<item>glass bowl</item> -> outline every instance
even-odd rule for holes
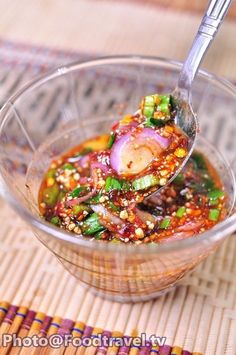
[[[155,297],[170,289],[185,275],[209,255],[228,236],[236,229],[236,215],[231,213],[229,217],[211,230],[189,239],[164,244],[130,245],[108,243],[90,240],[86,237],[74,235],[45,222],[39,215],[37,203],[37,195],[42,177],[52,158],[61,154],[73,146],[90,137],[108,131],[112,121],[121,118],[123,114],[135,112],[141,97],[151,93],[171,92],[176,85],[181,63],[158,58],[131,56],[105,58],[64,66],[30,83],[7,101],[0,113],[0,166],[1,190],[5,200],[31,225],[36,235],[45,246],[54,253],[68,271],[80,280],[84,285],[98,294],[117,301],[140,301]],[[196,78],[192,91],[193,105],[200,121],[201,133],[219,150],[219,154],[202,138],[198,138],[197,147],[207,155],[216,167],[224,183],[229,195],[230,209],[234,202],[234,179],[230,167],[221,154],[232,162],[236,148],[235,136],[236,132],[236,91],[233,85],[206,72],[201,71]]]

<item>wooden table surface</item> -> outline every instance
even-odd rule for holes
[[[153,0],[142,1],[138,0],[119,1],[115,0],[39,0],[35,1],[29,0],[0,0],[0,37],[6,39],[22,42],[76,50],[97,54],[119,54],[128,53],[150,55],[154,55],[183,60],[191,43],[194,34],[197,29],[201,15],[199,6],[195,6],[198,1],[191,2],[195,11],[183,11],[183,5],[188,10],[186,0],[176,0],[172,2]],[[228,19],[223,25],[204,63],[203,67],[210,69],[213,73],[231,78],[236,78],[236,68],[235,64],[236,52],[236,44],[235,35],[236,25],[228,15]],[[201,6],[205,4],[207,0],[200,0]],[[234,7],[230,11],[234,13]]]

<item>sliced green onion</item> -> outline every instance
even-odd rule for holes
[[[180,173],[180,175],[179,173],[173,181],[173,183],[177,184],[178,185],[183,185],[185,180],[184,177],[184,175]]]
[[[60,225],[61,222],[59,217],[57,216],[55,216],[51,218],[50,222],[55,225]]]
[[[215,185],[214,181],[210,178],[204,178],[204,185],[207,190],[211,190],[214,189]]]
[[[55,177],[57,170],[55,169],[51,169],[47,171],[49,172],[46,173],[46,177],[49,178],[55,178]]]
[[[43,202],[50,207],[53,207],[57,201],[60,190],[58,185],[55,182],[55,184],[48,188],[44,189],[43,194]]]
[[[148,118],[152,118],[155,111],[155,108],[153,107],[145,106],[143,109],[143,114],[146,118],[150,119]]]
[[[112,210],[118,212],[116,211],[120,211],[120,210],[114,203],[110,201],[109,204],[109,206]]]
[[[186,211],[186,207],[182,206],[183,207],[179,207],[176,213],[176,215],[177,217],[182,218],[183,216]]]
[[[60,201],[65,197],[66,193],[64,190],[60,190],[60,191],[58,195],[57,201]]]
[[[107,146],[108,149],[112,149],[111,148],[115,140],[115,135],[116,137],[115,133],[112,133],[109,138],[109,140]]]
[[[222,190],[218,189],[215,189],[211,191],[207,194],[208,198],[209,198],[214,200],[222,197],[223,195],[224,197],[224,192]]]
[[[129,191],[131,188],[131,186],[129,182],[124,180],[122,182],[121,180],[122,186],[122,190],[125,191]]]
[[[64,170],[74,170],[75,169],[73,165],[69,163],[67,163],[63,165],[62,168]]]
[[[105,230],[101,230],[103,231],[100,231],[96,233],[95,232],[94,239],[98,240],[102,239],[102,236]]]
[[[169,103],[171,107],[171,110],[177,110],[178,106],[176,99],[171,95],[168,97],[170,98]]]
[[[163,229],[167,229],[169,226],[171,222],[171,219],[169,217],[165,217],[167,218],[164,218],[160,224],[160,228]]]
[[[165,103],[162,103],[158,106],[160,107],[160,111],[166,113],[164,114],[169,114],[170,112],[169,108],[169,104]]]
[[[143,101],[143,115],[148,119],[149,119],[154,116],[153,115],[155,110],[155,97],[152,95],[148,95],[150,96],[146,96]]]
[[[132,182],[132,186],[134,190],[138,191],[139,190],[143,190],[156,185],[159,184],[159,180],[156,175],[150,174],[137,179]]]
[[[154,95],[147,95],[149,96],[145,96],[144,101],[144,106],[155,106],[155,100],[156,96]]]
[[[210,209],[208,219],[209,217],[209,220],[213,221],[217,221],[219,217],[220,213],[221,212],[217,209]]]
[[[212,206],[216,205],[220,202],[219,201],[218,199],[210,199],[209,201],[209,205]]]
[[[148,125],[148,124],[152,126],[159,127],[163,127],[166,123],[167,122],[163,119],[149,118],[151,119],[147,120],[146,125]]]
[[[150,118],[146,118],[145,125],[145,127],[150,127],[154,128],[155,126],[152,122],[152,117],[148,117]]]
[[[88,235],[93,234],[97,232],[101,231],[105,228],[100,224],[98,216],[96,213],[93,213],[83,222],[82,226],[82,230],[84,234]]]
[[[117,179],[113,177],[110,176],[106,178],[105,185],[105,191],[108,192],[112,191],[113,190],[121,190],[122,188],[122,182]]]
[[[70,194],[71,197],[74,198],[79,197],[80,193],[83,191],[87,190],[87,187],[81,186],[82,187],[78,187],[73,190]]]
[[[194,152],[191,156],[191,157],[193,160],[195,164],[195,167],[198,169],[203,170],[207,170],[207,166],[204,158],[202,154],[200,153],[198,153]]]
[[[170,104],[170,102],[171,96],[169,95],[159,95],[159,97],[161,101],[161,103]]]
[[[98,194],[94,196],[85,201],[86,203],[91,204],[96,204],[100,202],[101,201],[99,201],[102,195],[103,194]]]
[[[84,204],[79,204],[81,205],[74,205],[72,209],[73,214],[75,215],[79,214],[79,213],[84,211],[88,211],[90,210],[88,206]]]

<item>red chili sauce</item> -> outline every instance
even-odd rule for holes
[[[226,216],[226,196],[221,182],[210,162],[200,152],[194,152],[181,172],[172,183],[166,185],[188,154],[188,138],[175,124],[173,119],[174,113],[170,96],[160,95],[147,96],[142,102],[140,110],[133,116],[129,115],[113,125],[110,135],[102,135],[86,141],[52,162],[44,177],[39,193],[39,204],[40,212],[46,220],[61,228],[92,239],[138,244],[151,242],[160,243],[186,238],[212,228],[215,224]],[[154,196],[150,196],[158,187],[164,187]]]

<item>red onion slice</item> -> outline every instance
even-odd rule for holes
[[[145,169],[152,161],[154,158],[159,156],[162,151],[168,148],[169,143],[169,139],[163,137],[150,128],[145,128],[141,131],[134,134],[136,135],[130,133],[126,134],[118,139],[113,145],[110,156],[110,162],[113,169],[119,174],[130,175],[134,175],[139,173]]]

